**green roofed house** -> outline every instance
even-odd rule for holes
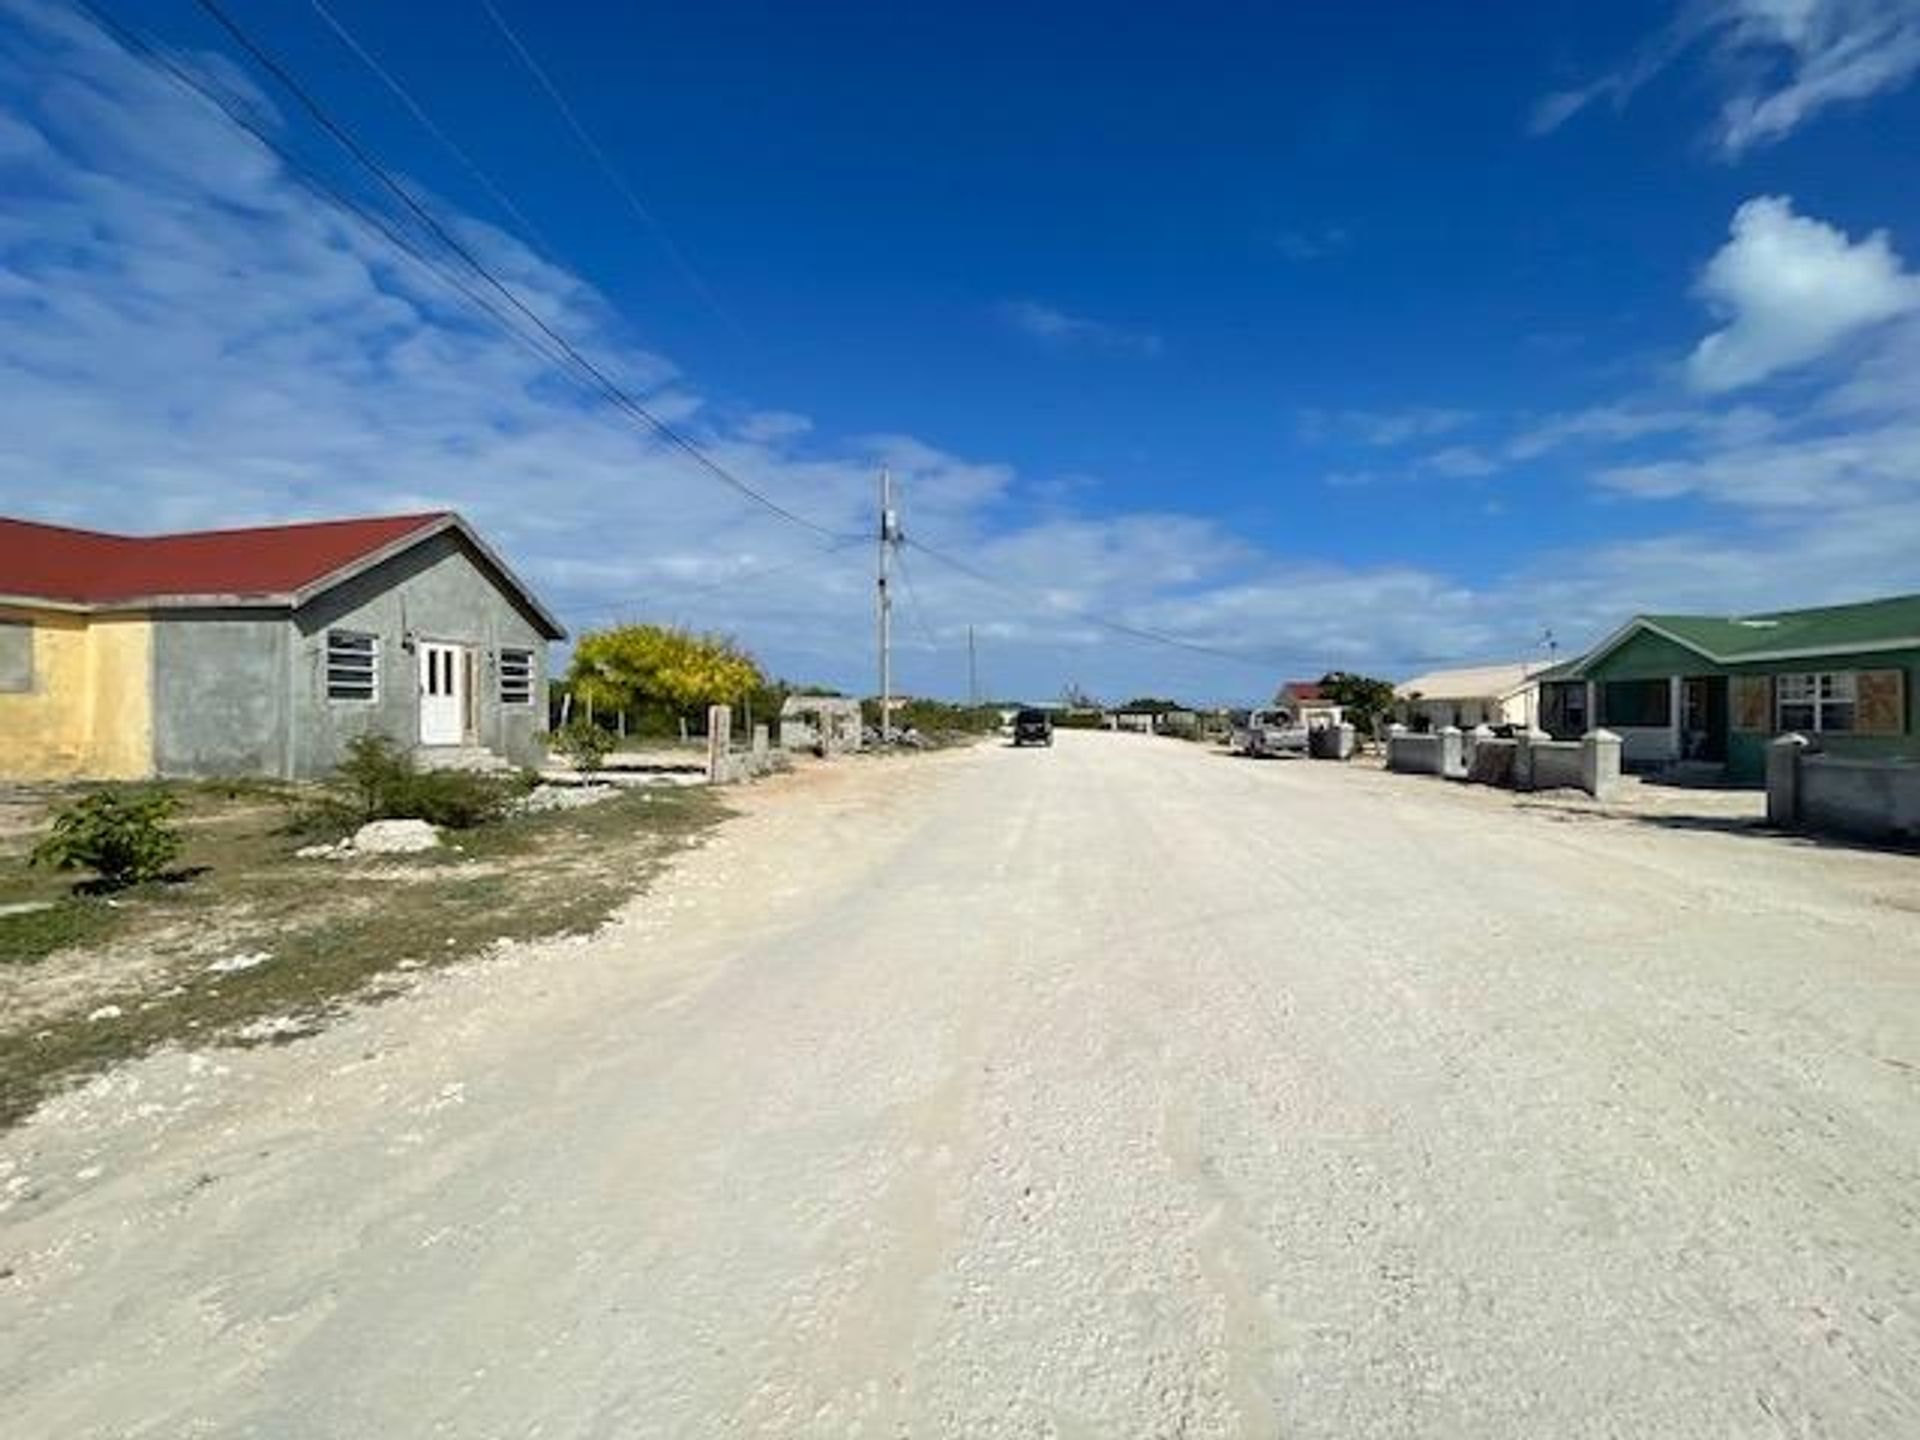
[[[1542,728],[1562,739],[1600,726],[1622,736],[1624,762],[1642,771],[1685,766],[1746,784],[1764,781],[1767,743],[1784,732],[1806,733],[1835,755],[1920,757],[1911,695],[1920,677],[1920,594],[1845,605],[1742,616],[1637,615],[1585,655],[1540,673]]]

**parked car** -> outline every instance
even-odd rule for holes
[[[1051,719],[1044,711],[1030,708],[1021,710],[1016,716],[1013,725],[1013,743],[1016,747],[1031,744],[1039,744],[1049,746],[1053,743],[1053,729]]]
[[[1234,749],[1239,753],[1258,758],[1274,757],[1283,754],[1307,755],[1310,735],[1289,709],[1272,708],[1251,711],[1243,728],[1238,726],[1234,732]]]

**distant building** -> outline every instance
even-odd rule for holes
[[[543,757],[547,722],[548,644],[566,633],[531,591],[458,515],[439,513],[133,537],[0,518],[0,777],[32,779],[239,775],[315,778],[335,768],[353,736],[378,732],[430,760],[483,758],[532,766]]]
[[[1296,727],[1311,730],[1336,726],[1343,722],[1344,707],[1332,700],[1318,681],[1288,681],[1281,686],[1274,699],[1274,708],[1286,711]]]
[[[860,700],[845,697],[789,695],[783,702],[780,714],[780,744],[787,750],[817,750],[827,754],[857,751],[863,746],[864,728]]]
[[[1466,730],[1484,724],[1491,726],[1533,726],[1539,721],[1539,674],[1547,668],[1545,662],[1514,661],[1434,671],[1411,678],[1395,688],[1396,712],[1402,721],[1417,729],[1439,729],[1451,725]]]

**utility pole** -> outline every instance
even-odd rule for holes
[[[877,608],[880,696],[880,733],[883,746],[892,744],[891,689],[891,597],[889,587],[890,550],[899,536],[892,504],[890,468],[883,466],[880,478],[880,517],[877,564]]]
[[[968,694],[970,707],[977,707],[980,702],[978,683],[977,662],[974,627],[970,624],[968,628]]]

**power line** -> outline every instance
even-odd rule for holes
[[[595,615],[610,614],[649,603],[657,598],[677,602],[698,598],[739,584],[771,578],[844,553],[852,545],[864,543],[867,536],[843,537],[825,548],[783,562],[734,573],[712,582],[688,589],[665,592],[659,589],[624,599],[614,599],[584,610],[573,610],[573,614]]]
[[[481,0],[482,7],[507,43],[547,96],[596,166],[646,228],[685,281],[711,311],[738,337],[741,332],[668,232],[587,129],[554,81],[491,0]]]
[[[336,16],[322,0],[310,0],[313,9],[338,38],[392,93],[415,119],[522,230],[528,238],[550,253],[555,249],[531,220],[490,176],[432,117],[408,88],[378,60],[341,19]]]
[[[932,559],[989,587],[1024,598],[1040,598],[1055,608],[1082,622],[1140,642],[1175,648],[1216,659],[1267,670],[1271,668],[1269,663],[1248,655],[1224,650],[1157,631],[1107,619],[1067,607],[1036,589],[1004,580],[917,540],[903,538],[902,544],[918,550]]]
[[[121,24],[88,0],[75,2],[137,59],[199,96],[278,159],[286,168],[290,178],[323,204],[330,204],[389,244],[430,276],[495,320],[509,337],[546,364],[561,366],[565,377],[588,394],[598,393],[570,369],[564,368],[564,357],[546,347],[539,339],[518,327],[504,310],[438,259],[427,254],[383,216],[338,187],[275,136],[240,104]]]
[[[438,221],[343,124],[337,121],[282,63],[262,47],[214,0],[196,0],[197,4],[267,71],[348,154],[400,201],[428,232],[549,340],[619,408],[642,423],[726,485],[775,516],[830,540],[841,538],[838,533],[791,510],[746,483],[638,401],[526,303]]]
[[[924,618],[924,608],[919,599],[906,559],[905,552],[902,548],[896,555],[900,572],[908,599],[908,613],[912,617],[915,627],[926,641],[930,649],[939,651],[940,644]],[[905,538],[903,534],[900,539],[904,546]]]

